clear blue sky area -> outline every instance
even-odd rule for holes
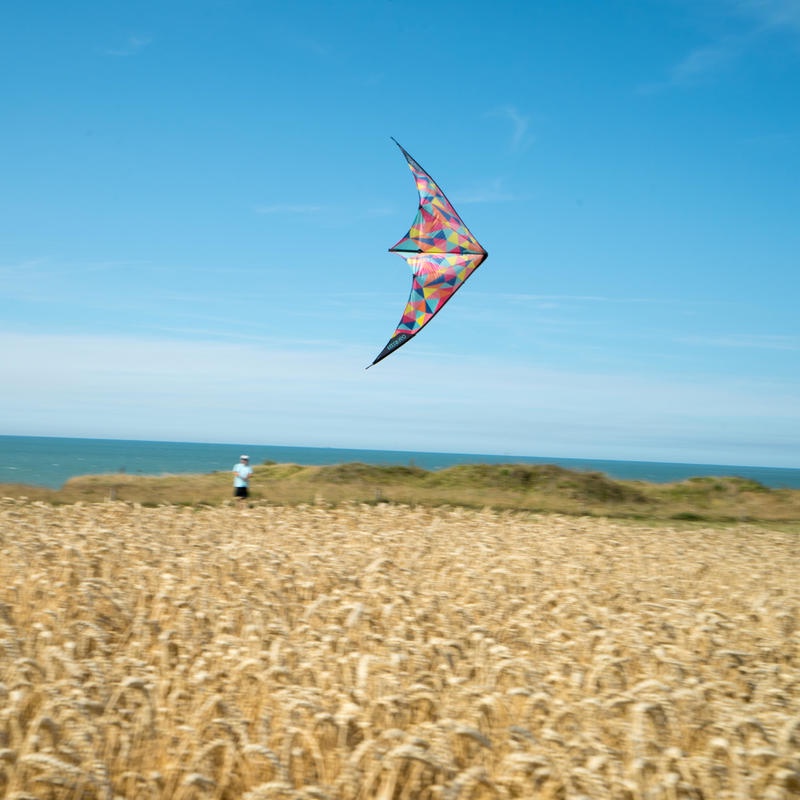
[[[0,433],[184,440],[800,467],[800,0],[641,0],[625,2],[492,2],[161,0],[157,2],[44,2],[6,3],[0,13]],[[365,370],[393,333],[411,288],[408,267],[387,249],[408,231],[418,195],[393,136],[433,175],[490,257],[444,309],[414,340],[370,370]]]

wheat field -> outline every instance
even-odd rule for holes
[[[773,800],[800,797],[800,541],[796,533],[752,525],[657,527],[592,518],[393,505],[157,507],[112,502],[58,506],[8,499],[0,502],[0,795],[18,800],[113,798],[385,800],[503,798]]]

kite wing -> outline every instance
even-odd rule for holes
[[[405,156],[415,180],[419,195],[419,207],[415,218],[407,234],[389,250],[405,259],[412,271],[412,285],[410,295],[398,326],[387,344],[370,366],[378,363],[412,338],[432,319],[486,258],[488,254],[465,225],[442,191],[430,176],[399,143],[394,140]]]

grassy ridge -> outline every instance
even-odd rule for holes
[[[269,463],[255,467],[250,501],[282,505],[318,503],[338,504],[349,501],[373,503],[392,502],[425,506],[447,505],[647,519],[800,521],[800,490],[770,489],[754,481],[736,477],[699,477],[669,484],[614,480],[601,473],[568,470],[554,465],[488,464],[460,465],[432,472],[413,466],[374,466],[355,462],[329,466],[307,466]],[[0,494],[56,503],[92,502],[111,499],[144,504],[218,505],[231,499],[231,476],[227,471],[201,475],[136,476],[124,474],[85,476],[69,479],[60,490],[10,484],[0,485]]]

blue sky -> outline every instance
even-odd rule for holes
[[[0,395],[0,433],[230,442],[800,467],[800,0],[631,0],[627,2],[497,2],[161,0],[157,2],[39,2],[6,4],[0,16],[0,344],[4,388]],[[408,268],[387,249],[406,232],[418,202],[412,179],[392,135],[432,174],[491,256],[438,317],[410,343],[372,369],[365,370],[393,333],[411,287]]]

